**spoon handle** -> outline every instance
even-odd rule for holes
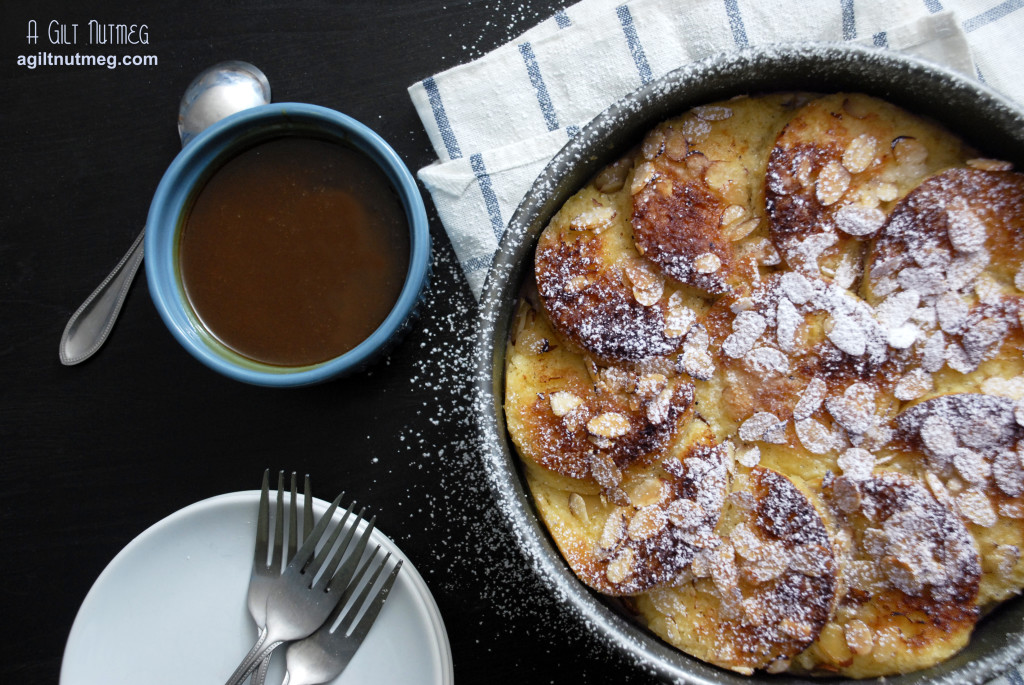
[[[68,321],[60,341],[60,360],[65,366],[77,364],[91,357],[102,345],[108,336],[119,314],[132,282],[143,260],[144,229],[135,240],[128,251],[111,272],[89,296]]]

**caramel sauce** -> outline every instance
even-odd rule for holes
[[[363,153],[341,144],[310,137],[288,136],[261,142],[231,158],[210,177],[195,198],[182,227],[179,242],[180,273],[187,298],[202,325],[225,346],[249,359],[277,366],[294,367],[326,361],[355,347],[381,324],[399,296],[408,268],[410,248],[408,224],[400,199],[383,172]]]

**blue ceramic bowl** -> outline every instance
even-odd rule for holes
[[[431,247],[428,223],[422,197],[412,174],[391,147],[367,126],[337,111],[309,104],[279,103],[255,107],[228,117],[208,128],[188,144],[168,167],[157,189],[148,215],[144,248],[147,280],[154,304],[169,330],[188,352],[209,367],[233,379],[262,386],[286,387],[312,384],[359,371],[390,349],[410,326],[428,279]],[[363,152],[382,169],[402,200],[410,231],[410,258],[404,286],[388,316],[371,335],[350,351],[318,364],[296,367],[280,367],[253,361],[227,348],[205,329],[190,306],[183,287],[178,264],[178,238],[192,199],[212,172],[237,153],[262,140],[291,134],[308,134],[335,140]]]

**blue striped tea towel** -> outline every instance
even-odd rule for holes
[[[486,274],[509,219],[545,165],[582,126],[614,102],[643,84],[688,63],[735,48],[785,41],[853,41],[908,52],[974,76],[1024,104],[1024,79],[1019,78],[1024,61],[1024,0],[836,0],[816,3],[811,13],[805,0],[584,0],[565,8],[516,39],[479,58],[413,84],[408,90],[439,158],[417,174],[428,189],[474,295],[479,298]]]

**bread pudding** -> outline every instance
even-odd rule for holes
[[[886,102],[860,94],[773,93],[702,105],[660,124],[568,200],[538,238],[533,275],[524,286],[506,355],[504,415],[537,510],[568,565],[589,588],[623,600],[654,633],[694,657],[740,673],[781,672],[861,678],[908,672],[934,665],[962,649],[980,617],[1024,589],[1024,177],[1004,162],[983,157],[951,132]]]

